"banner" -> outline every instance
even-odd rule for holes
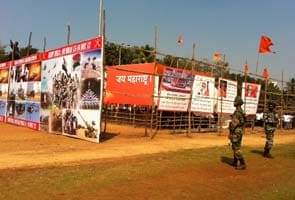
[[[99,142],[101,114],[102,100],[103,66],[103,42],[101,37],[99,37],[53,50],[43,53],[42,69],[41,96],[41,129],[50,132],[61,133],[65,135],[92,141]]]
[[[107,67],[107,76],[106,91],[106,95],[104,99],[104,103],[109,104],[119,104],[142,105],[152,105],[153,103],[154,90],[156,83],[155,75],[155,70],[158,64],[152,63],[147,63],[143,64],[137,64],[123,65]]]
[[[218,100],[217,111],[219,112],[231,114],[233,113],[235,109],[234,104],[234,100],[237,95],[237,82],[235,81],[219,78],[218,91]]]
[[[244,102],[244,109],[247,115],[256,115],[257,110],[258,106],[259,99],[260,93],[261,85],[253,83],[248,83],[243,82],[242,87],[242,98]]]
[[[185,112],[188,110],[188,106],[190,98],[193,76],[191,72],[182,69],[178,69],[166,67],[164,71],[163,77],[160,86],[160,96],[158,106],[158,110],[173,111],[180,111]]]
[[[7,117],[6,121],[9,123],[30,128],[32,129],[39,130],[40,126],[40,109],[41,87],[41,54],[37,54],[28,57],[13,61],[9,71],[9,88],[7,102]]]
[[[9,74],[9,70],[10,62],[5,62],[7,63],[0,63],[0,121],[5,122],[6,120],[6,112],[8,93],[8,86]]]
[[[194,79],[192,90],[191,111],[194,112],[207,113],[211,113],[211,115],[214,111],[214,107],[215,86],[215,78],[209,75],[201,74],[195,74]]]

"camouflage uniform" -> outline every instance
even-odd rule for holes
[[[246,167],[244,158],[241,151],[241,145],[242,139],[244,132],[244,125],[246,120],[246,116],[245,113],[241,107],[243,103],[241,97],[237,96],[235,99],[234,104],[236,108],[232,116],[232,121],[230,124],[230,131],[229,138],[231,142],[232,146],[234,160],[232,165],[238,169],[245,169]],[[238,161],[240,161],[240,165],[238,167]]]
[[[270,153],[271,148],[272,150],[273,143],[274,133],[276,129],[277,125],[278,119],[277,115],[274,110],[275,108],[275,104],[271,103],[269,103],[268,107],[268,111],[264,113],[263,117],[264,121],[264,128],[266,136],[266,141],[264,149],[264,157],[271,158],[272,158],[272,155]]]

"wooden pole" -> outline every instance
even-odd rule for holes
[[[154,37],[154,48],[155,46],[154,54],[155,52],[154,59],[154,71],[153,82],[155,86],[155,79],[157,68],[156,62],[157,58],[157,45],[158,35],[157,28],[155,25],[154,30],[155,28]],[[153,132],[153,123],[154,119],[153,116],[154,110],[157,116],[157,111],[155,110],[154,95],[152,95],[152,100],[151,117],[150,127],[152,134],[151,133],[151,138],[152,140],[155,136],[157,132],[157,124],[156,126],[154,134]]]
[[[256,65],[256,76],[258,74],[258,70],[259,62],[260,54],[258,52],[258,55]]]
[[[188,130],[187,135],[188,137],[191,133],[191,111],[192,95],[192,88],[194,79],[193,75],[194,75],[193,71],[194,73],[195,63],[195,48],[196,46],[194,42],[192,52],[192,68],[191,66],[192,79],[191,83],[192,83],[191,87],[191,91],[189,100],[188,109]]]
[[[46,37],[44,37],[43,42],[43,52],[45,52],[46,48]]]
[[[282,70],[281,77],[282,78],[281,83],[281,92],[282,90],[281,99],[281,104],[280,117],[279,115],[280,119],[283,119],[282,118],[283,114],[284,116],[284,70]],[[282,120],[279,121],[282,123],[280,123],[280,127],[282,130],[283,126]]]
[[[98,33],[100,37],[102,34],[102,27],[103,21],[102,23],[103,19],[102,20],[103,16],[103,0],[99,0],[99,31],[98,29],[99,33]]]
[[[67,45],[71,44],[70,43],[70,34],[71,30],[70,25],[67,25]]]
[[[267,103],[266,105],[267,97],[267,92],[268,82],[268,78],[266,78],[265,81],[265,87],[264,100],[264,114],[266,111],[266,107]]]
[[[100,119],[102,119],[102,111],[104,99],[106,92],[104,85],[107,80],[105,80],[105,72],[104,68],[105,62],[105,52],[103,49],[102,62],[102,74],[101,89],[102,96],[100,106]],[[103,12],[103,18],[99,18],[101,19],[101,24],[103,24],[102,30],[103,48],[107,42],[105,34],[106,32],[106,25],[105,27],[106,22],[105,13],[105,9]],[[102,139],[106,138],[107,122],[108,110],[107,108],[103,109],[105,110],[104,114],[105,118],[104,125],[104,129],[102,132]],[[102,122],[101,120],[100,126],[102,126]]]
[[[220,108],[220,117],[218,118],[219,122],[219,128],[218,130],[220,136],[221,134],[221,129],[223,114],[223,95],[221,95]],[[223,80],[223,74],[224,66],[222,66],[221,69],[221,77]],[[219,84],[218,88],[220,91],[220,81],[219,79]],[[223,57],[224,60],[223,60],[225,64],[225,53]]]
[[[29,36],[29,40],[27,48],[27,56],[31,55],[30,54],[31,40],[32,36],[32,32],[30,32]]]

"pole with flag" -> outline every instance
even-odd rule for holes
[[[244,73],[245,79],[244,80],[245,84],[244,93],[244,110],[246,113],[246,90],[247,76],[249,72],[249,67],[247,63],[247,60],[244,66]]]
[[[269,78],[269,74],[267,68],[264,68],[262,76],[264,77],[265,81],[265,85],[264,100],[264,112],[266,112],[266,106],[267,92],[268,82]]]
[[[270,46],[273,46],[273,42],[272,41],[268,36],[262,35],[260,41],[260,43],[258,51],[258,57],[256,65],[256,74],[258,73],[259,57],[261,53],[276,53],[270,49]]]

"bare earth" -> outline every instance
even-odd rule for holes
[[[135,156],[145,154],[150,154],[162,152],[175,151],[182,149],[188,149],[221,146],[228,148],[227,129],[220,133],[194,133],[187,135],[186,133],[178,134],[173,134],[167,131],[160,131],[151,139],[152,132],[148,129],[146,137],[144,128],[136,128],[128,126],[109,124],[107,126],[107,135],[105,140],[98,144],[82,140],[71,138],[65,136],[36,131],[29,129],[7,124],[0,122],[0,169],[47,166],[62,165],[70,165],[74,163],[85,162],[89,162],[100,159],[110,159],[123,158],[129,156]],[[247,128],[243,141],[243,145],[248,146],[255,146],[263,148],[265,140],[263,129],[255,126],[254,132]],[[294,143],[295,139],[295,130],[277,130],[275,137],[275,145],[279,144]]]

